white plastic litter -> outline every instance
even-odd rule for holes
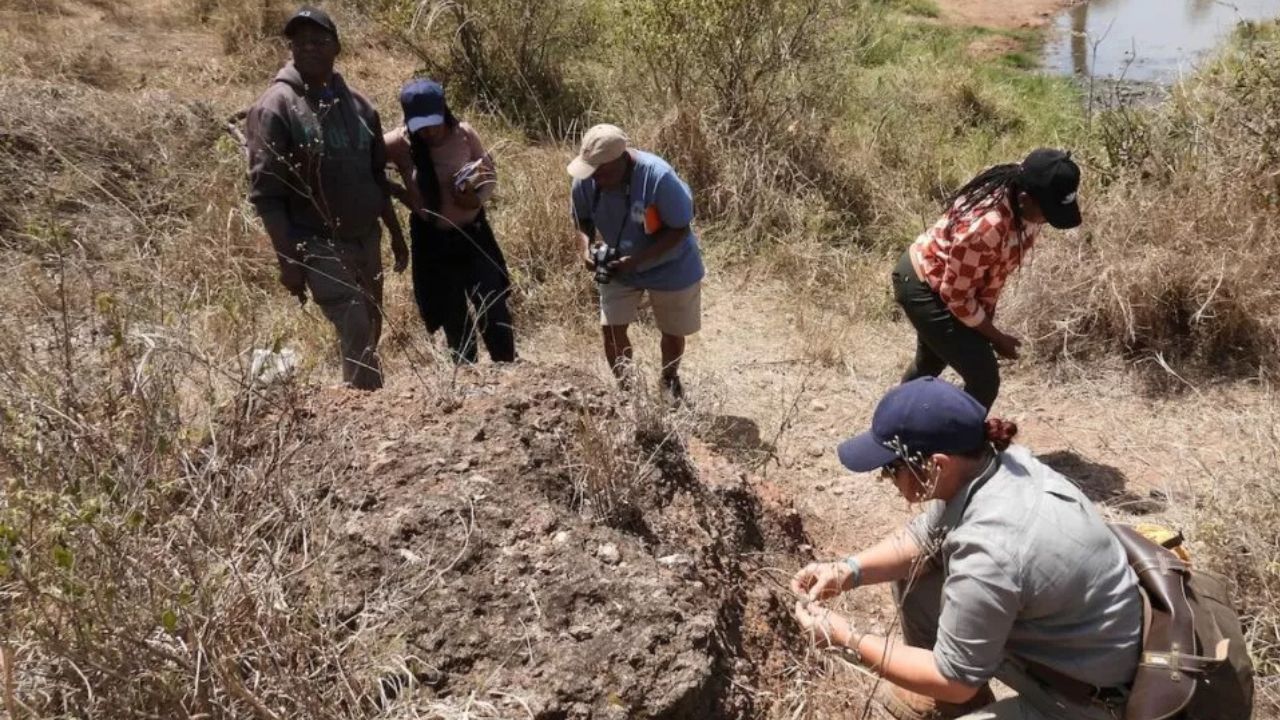
[[[297,369],[298,361],[296,351],[287,348],[277,351],[259,348],[254,350],[250,371],[251,381],[258,385],[267,386],[288,380]]]

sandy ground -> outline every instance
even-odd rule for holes
[[[1056,12],[1081,0],[937,0],[944,20],[952,24],[1003,29],[1035,28],[1047,24]]]
[[[713,274],[704,293],[704,330],[692,340],[682,375],[706,423],[739,428],[744,443],[773,453],[776,459],[752,469],[799,512],[818,558],[840,558],[889,534],[918,511],[873,474],[855,475],[840,467],[834,449],[840,441],[867,428],[876,401],[898,378],[914,347],[914,336],[906,322],[861,322],[836,313],[798,316],[795,301],[783,288]],[[992,413],[1019,423],[1019,441],[1076,482],[1113,518],[1139,517],[1195,532],[1191,498],[1232,473],[1233,445],[1249,435],[1258,419],[1274,412],[1275,398],[1246,383],[1212,389],[1212,406],[1197,392],[1170,398],[1144,396],[1139,383],[1119,368],[1095,367],[1071,376],[1022,361],[1005,367],[1001,395]],[[817,710],[811,717],[861,716],[866,679],[840,666],[808,687]],[[591,365],[604,378],[604,362],[583,347],[584,338],[566,338],[553,331],[529,337],[524,346],[530,359]],[[877,633],[891,628],[894,621],[887,590],[870,588],[850,595],[844,608],[859,626]],[[642,324],[632,331],[641,362],[656,367],[657,331]]]

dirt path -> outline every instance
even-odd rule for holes
[[[1040,27],[1048,23],[1056,12],[1081,0],[1016,0],[1012,2],[1005,0],[937,0],[944,21],[957,25],[987,27],[997,29],[1015,29]]]

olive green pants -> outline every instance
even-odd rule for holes
[[[344,382],[355,388],[368,390],[379,389],[383,384],[377,348],[382,327],[382,273],[380,239],[381,229],[376,229],[357,241],[332,240],[315,237],[305,243],[304,259],[306,283],[312,298],[335,328],[338,336]]]

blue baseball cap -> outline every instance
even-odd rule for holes
[[[970,452],[980,447],[986,438],[985,422],[988,410],[962,390],[947,382],[931,377],[924,377],[896,386],[881,399],[874,412],[871,429],[840,444],[837,455],[844,466],[853,472],[870,472],[896,460],[924,457],[937,453],[945,454]]]
[[[415,79],[406,84],[401,90],[400,101],[408,130],[413,133],[425,127],[439,126],[445,123],[448,110],[442,86],[434,81],[423,79]]]

